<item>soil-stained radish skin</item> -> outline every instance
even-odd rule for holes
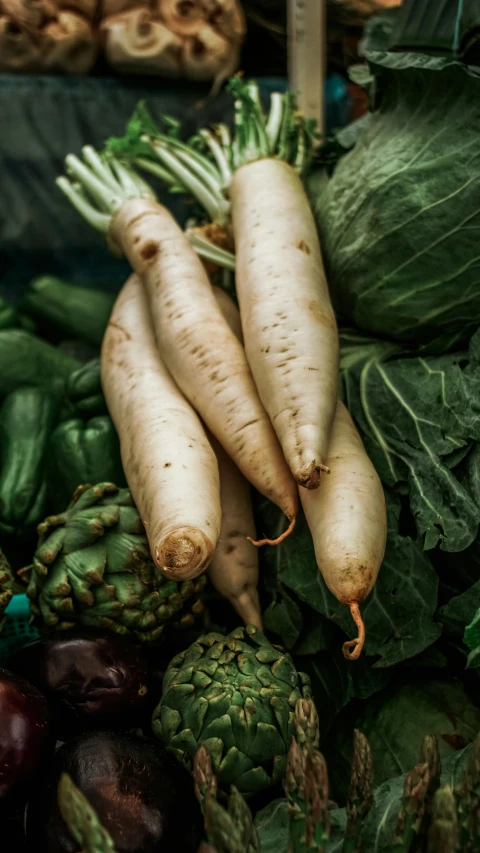
[[[212,438],[213,447],[216,453],[219,467],[222,511],[222,522],[219,542],[208,569],[208,575],[213,585],[221,595],[229,600],[246,625],[251,624],[262,630],[262,620],[257,588],[259,572],[258,549],[250,542],[256,536],[249,485],[232,461],[218,443]]]
[[[151,551],[157,565],[166,576],[180,580],[192,579],[205,571],[217,544],[220,532],[221,518],[219,474],[216,458],[199,419],[173,382],[159,356],[149,315],[147,299],[139,279],[133,275],[124,286],[115,304],[102,346],[102,383],[109,411],[119,435],[124,469],[131,492],[145,525]]]
[[[360,630],[360,642],[350,641],[344,645],[345,656],[352,660],[360,656],[363,625],[359,616],[358,604],[364,600],[373,588],[384,556],[387,531],[386,505],[382,485],[373,465],[367,455],[360,437],[348,412],[342,402],[338,401],[331,437],[328,459],[331,474],[323,479],[321,487],[314,491],[300,490],[301,500],[309,528],[313,538],[317,563],[328,587],[340,602],[351,608],[353,616]]]
[[[294,520],[298,510],[298,496],[296,486],[269,418],[260,400],[244,350],[222,314],[203,266],[184,234],[167,209],[150,199],[136,199],[124,203],[112,220],[109,237],[114,244],[120,246],[143,283],[150,308],[156,341],[160,357],[179,388],[244,475],[254,487],[278,506],[290,520]]]
[[[330,432],[335,412],[338,377],[338,337],[335,317],[330,301],[315,223],[300,179],[292,167],[279,160],[265,159],[243,165],[234,173],[231,186],[232,215],[236,252],[236,281],[246,353],[261,400],[267,411],[280,441],[287,462],[298,484],[315,490],[320,484],[320,474],[326,464]]]

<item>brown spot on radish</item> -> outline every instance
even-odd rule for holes
[[[234,544],[230,544],[225,546],[225,554],[231,554],[234,550],[235,552],[236,547]]]
[[[324,310],[317,300],[311,300],[308,304],[308,310],[314,320],[318,321],[321,325],[334,331],[336,330],[336,323],[335,318],[332,312]]]
[[[146,261],[150,260],[157,254],[158,250],[158,244],[153,241],[148,241],[142,249],[140,253],[142,259]]]
[[[308,255],[312,254],[310,248],[306,242],[302,239],[298,244],[297,247],[298,249]]]
[[[111,320],[109,323],[110,327],[114,328],[121,333],[123,339],[128,340],[132,340],[131,336],[122,326]]]
[[[172,463],[168,462],[166,463],[165,463],[163,467],[166,468],[172,467],[171,466]]]

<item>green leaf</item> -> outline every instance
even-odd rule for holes
[[[466,342],[476,327],[480,310],[480,284],[478,250],[480,163],[478,140],[480,129],[480,80],[450,59],[387,52],[385,48],[372,51],[367,39],[365,53],[376,74],[384,63],[377,85],[379,106],[353,149],[340,159],[328,184],[323,188],[314,206],[334,305],[351,324],[370,334],[414,345],[457,332]]]
[[[259,835],[261,853],[289,853],[289,830],[288,809],[286,800],[280,799],[272,802],[256,814],[254,822]],[[347,820],[345,809],[333,809],[330,814],[331,823],[330,832],[330,837],[325,847],[326,853],[340,853],[342,846]]]
[[[278,600],[272,601],[263,614],[263,621],[265,630],[279,635],[283,644],[287,649],[291,650],[298,638],[302,628],[302,615],[300,609],[293,599],[284,591],[282,591]]]
[[[263,853],[287,853],[289,845],[289,820],[287,803],[285,799],[278,799],[271,802],[256,815],[254,822],[260,838],[260,848]]]
[[[476,358],[477,334],[472,338],[469,353],[427,358],[399,358],[384,362],[374,358],[364,363],[350,359],[352,366],[342,371],[343,396],[360,430],[368,452],[383,482],[390,486],[407,486],[411,510],[425,548],[433,548],[438,542],[443,550],[454,552],[464,550],[476,539],[480,517],[480,510],[471,489],[476,487],[478,458],[475,454],[471,463],[472,469],[464,485],[451,468],[468,449],[470,441],[480,439],[480,419],[478,415],[478,400],[480,396],[480,371]]]
[[[439,621],[449,629],[452,633],[463,637],[465,629],[473,619],[477,611],[480,599],[480,580],[463,593],[450,599],[447,605],[440,608],[438,612]]]
[[[479,608],[472,620],[466,627],[464,635],[464,641],[465,643],[471,651],[468,659],[467,666],[470,669],[480,666],[480,608]]]
[[[351,700],[356,698],[364,700],[386,687],[392,676],[392,672],[387,669],[375,669],[371,658],[364,656],[357,661],[354,667],[343,656],[340,643],[331,650],[302,660],[302,669],[307,672],[311,680],[312,691],[319,716],[321,737],[325,738],[337,715]]]
[[[461,56],[466,52],[474,39],[478,39],[478,31],[480,27],[480,3],[476,0],[416,0],[403,0],[394,24],[389,43],[389,48],[399,51],[414,50],[439,53],[449,56]]]
[[[427,678],[420,672],[415,678],[410,670],[401,679],[397,677],[384,691],[373,696],[360,707],[347,709],[338,719],[324,747],[329,765],[333,796],[344,796],[352,751],[352,729],[357,728],[367,737],[372,751],[375,779],[379,784],[411,770],[417,762],[424,734],[436,735],[442,760],[474,740],[480,729],[480,710],[470,700],[460,682],[448,680],[444,677]]]

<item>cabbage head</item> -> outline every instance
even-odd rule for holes
[[[368,333],[413,345],[451,336],[467,341],[480,322],[480,70],[471,68],[449,59],[367,50],[366,54],[374,82],[376,108],[363,128],[353,148],[340,159],[328,179],[325,172],[313,176],[310,188],[334,304],[339,317]]]

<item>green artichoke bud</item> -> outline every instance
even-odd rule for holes
[[[58,801],[60,812],[72,837],[83,853],[116,853],[116,849],[110,835],[100,823],[96,814],[83,794],[75,785],[70,777],[66,774],[62,774],[58,788]]]
[[[13,595],[14,581],[13,574],[9,563],[0,548],[0,631],[5,621],[3,615]]]
[[[239,791],[247,796],[282,781],[286,765],[286,758],[291,738],[295,733],[294,713],[297,700],[309,694],[309,678],[297,672],[290,656],[279,647],[271,644],[262,632],[251,626],[234,630],[227,637],[213,632],[202,636],[185,651],[173,658],[165,674],[162,698],[153,715],[153,731],[189,768],[199,747],[203,744],[208,748],[220,788],[228,789],[234,782]]]
[[[173,621],[185,627],[194,624],[194,616],[202,612],[204,604],[197,598],[206,581],[203,577],[181,583],[167,579],[157,570],[151,557],[143,525],[128,489],[120,489],[109,482],[94,486],[86,485],[78,488],[71,503],[63,513],[48,518],[38,526],[39,541],[32,565],[20,571],[28,579],[27,594],[31,602],[31,612],[47,626],[61,631],[80,626],[101,628],[133,637],[142,642],[151,642],[160,637],[167,622]],[[189,614],[183,610],[185,601],[193,600]]]

